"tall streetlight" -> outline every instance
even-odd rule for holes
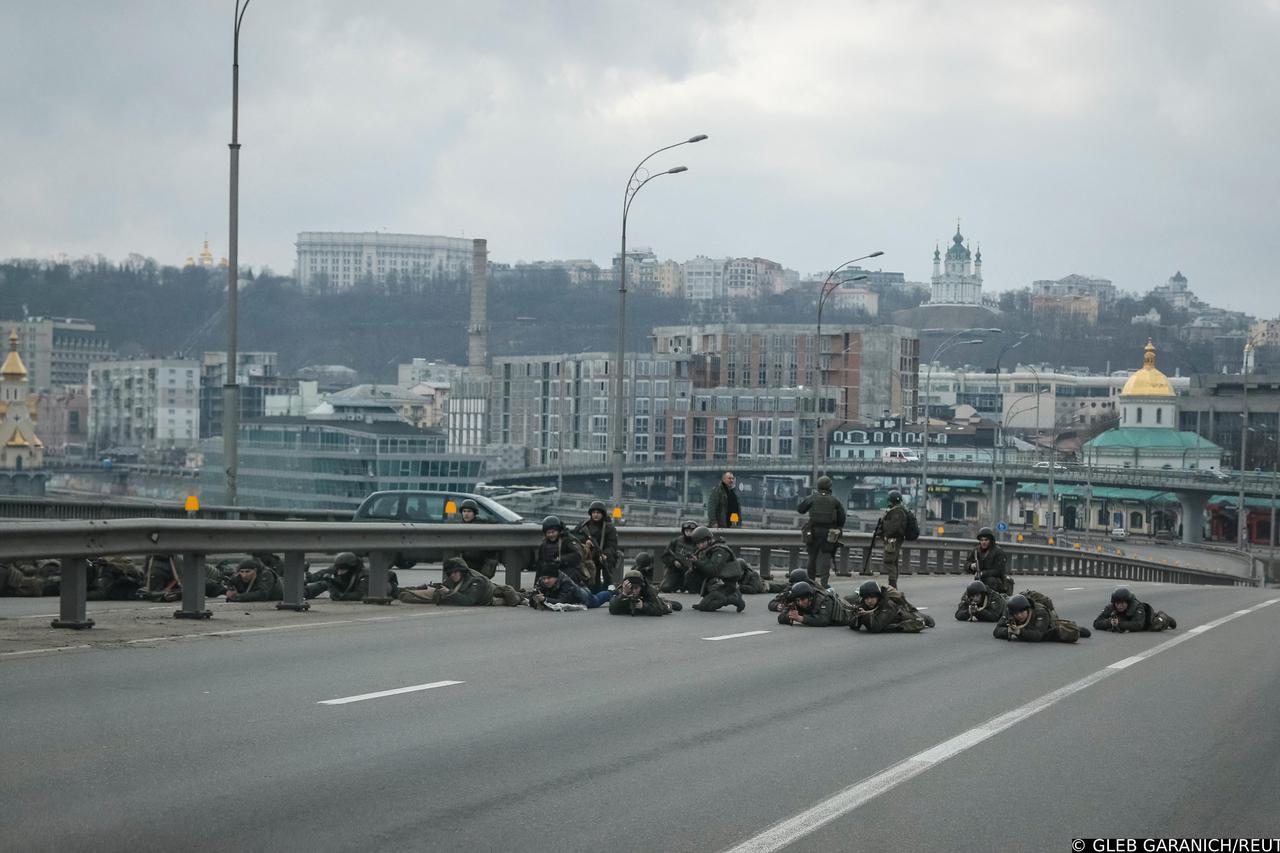
[[[1004,415],[1003,396],[1000,384],[1000,368],[1003,357],[1006,353],[1020,346],[1030,333],[1023,333],[1017,340],[1006,344],[1000,349],[995,364],[995,381],[997,404],[1000,411],[1000,416],[997,420],[993,443],[991,463],[992,477],[992,526],[1000,521],[1004,506],[1003,495],[998,487],[996,453],[998,448],[1003,449],[1001,442],[1001,435],[1003,428]]]
[[[1051,441],[1048,474],[1047,498],[1048,502],[1048,536],[1051,538],[1055,536],[1056,529],[1055,524],[1054,497],[1054,477],[1057,463],[1056,450],[1057,441],[1063,432],[1078,421],[1082,421],[1085,416],[1083,412],[1076,412],[1071,415],[1065,423],[1061,422],[1055,423],[1055,430]]]
[[[239,173],[238,110],[238,46],[242,20],[251,0],[236,0],[234,18],[233,41],[232,124],[230,148],[230,173],[228,275],[227,360],[224,377],[223,450],[226,478],[226,504],[232,507],[237,503],[239,401],[237,378],[238,270],[238,195]]]
[[[962,345],[966,346],[984,344],[986,339],[979,338],[964,340],[957,340],[962,336],[968,334],[998,334],[1003,331],[998,328],[967,328],[956,332],[940,343],[934,352],[927,366],[923,408],[923,425],[921,487],[923,520],[928,521],[928,464],[929,418],[928,402],[931,389],[931,377],[933,365],[946,350],[953,346]],[[948,331],[943,329],[923,329],[921,334],[934,334]]]
[[[698,134],[687,139],[655,150],[639,162],[631,174],[625,187],[622,217],[618,311],[618,331],[614,381],[613,410],[609,423],[612,436],[613,457],[612,474],[612,499],[616,516],[621,511],[623,487],[623,470],[626,452],[624,379],[626,292],[626,231],[629,208],[636,195],[649,181],[661,176],[686,172],[688,167],[679,166],[653,174],[641,174],[644,164],[655,155],[682,145],[700,142],[708,138],[706,134]]]
[[[821,439],[820,392],[822,385],[822,354],[823,350],[821,332],[823,307],[828,297],[837,289],[847,283],[866,279],[867,275],[858,275],[848,279],[843,279],[836,277],[840,271],[857,262],[883,255],[883,251],[878,250],[868,254],[842,263],[830,272],[823,283],[818,300],[816,334],[814,347],[815,363],[815,379],[813,387],[815,426],[811,487],[816,489],[816,481],[818,477]]]

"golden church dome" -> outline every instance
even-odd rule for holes
[[[0,368],[0,376],[8,378],[24,378],[28,377],[28,372],[18,352],[18,336],[16,330],[12,330],[9,337],[9,351]]]
[[[1175,393],[1167,377],[1155,367],[1155,348],[1150,338],[1144,350],[1144,360],[1143,367],[1133,373],[1126,382],[1121,392],[1121,396],[1162,397],[1174,397]]]

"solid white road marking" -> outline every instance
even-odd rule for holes
[[[1279,599],[1273,599],[1244,610],[1234,612],[1151,648],[1140,654],[1113,664],[1072,683],[1053,691],[912,756],[841,791],[816,805],[778,823],[729,849],[726,853],[772,853],[789,845],[953,756],[978,744],[1068,697],[1087,688],[1124,668],[1189,640],[1199,634],[1244,615],[1276,603]]]
[[[770,630],[758,630],[719,636],[701,638],[710,641],[716,641],[739,638],[767,634]]]
[[[76,645],[38,649],[25,650],[0,653],[0,657],[11,657],[42,653],[91,648],[87,643],[82,645]]]
[[[318,701],[317,704],[328,705],[339,705],[379,698],[455,685],[465,683],[461,681],[447,680],[411,686],[335,699]]]
[[[1065,591],[1076,591],[1086,589],[1083,587],[1068,587],[1070,588],[1065,588]]]

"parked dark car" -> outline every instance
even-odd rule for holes
[[[523,517],[488,497],[463,492],[407,491],[381,491],[370,494],[357,509],[352,520],[356,522],[372,522],[443,523],[460,521],[457,508],[465,500],[472,500],[478,505],[477,522],[489,524],[520,524],[526,522]],[[444,557],[442,550],[398,553],[392,561],[396,568],[409,569],[418,562],[440,562]]]

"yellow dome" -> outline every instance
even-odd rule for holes
[[[1155,367],[1155,348],[1150,338],[1144,350],[1144,366],[1132,374],[1121,391],[1121,396],[1133,396],[1150,397],[1157,396],[1174,397],[1175,393],[1166,376]]]
[[[9,341],[10,349],[0,368],[0,376],[11,378],[26,378],[29,374],[17,351],[18,345],[18,338],[16,330],[10,332]]]

